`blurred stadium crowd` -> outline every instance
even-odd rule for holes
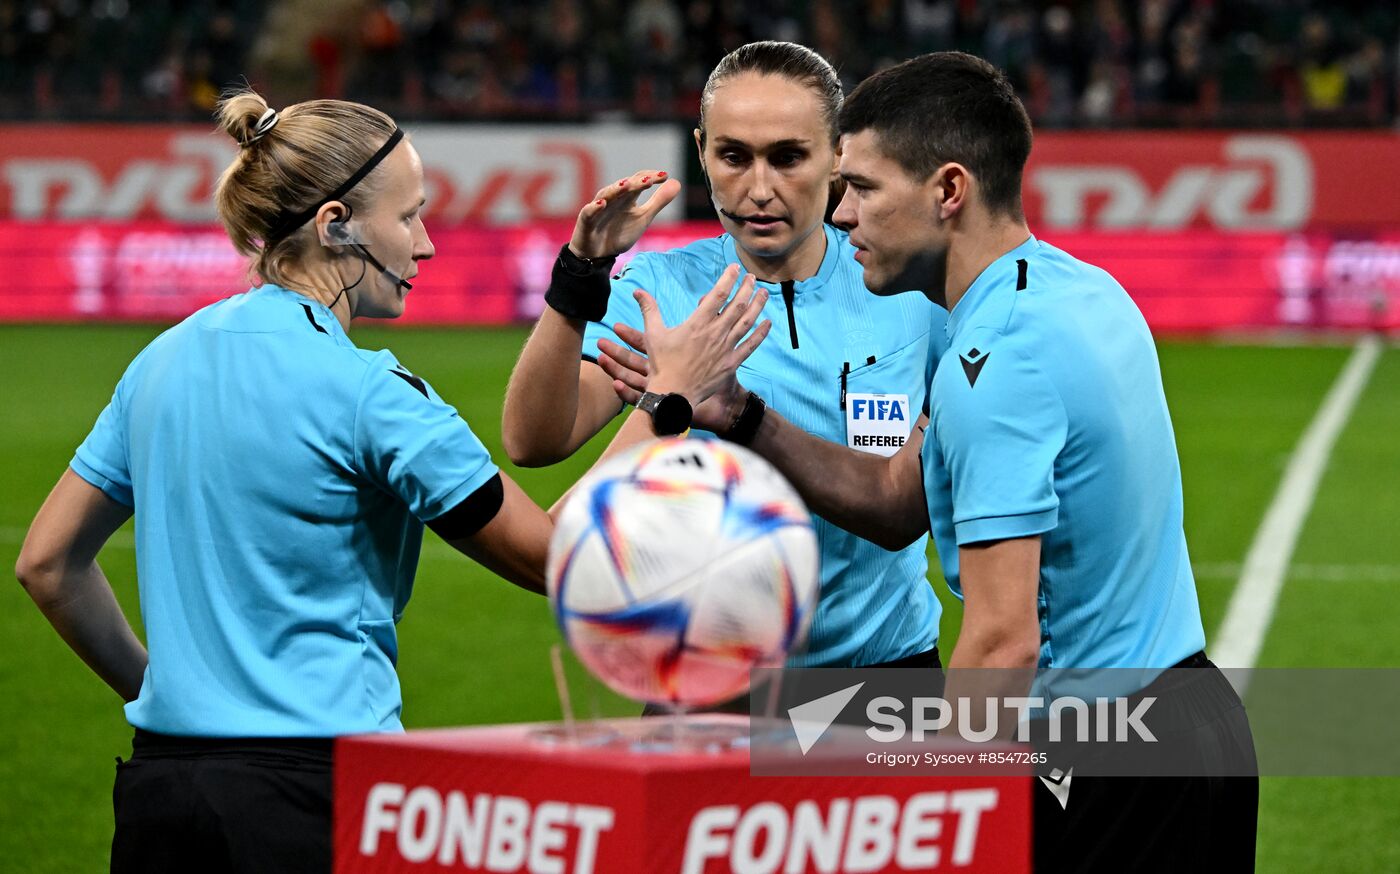
[[[1400,3],[1365,0],[1073,0],[1059,3],[962,0],[780,0],[765,3],[713,0],[280,0],[0,0],[0,117],[11,119],[206,119],[221,89],[246,77],[278,102],[328,96],[367,100],[407,118],[474,119],[694,119],[704,78],[724,52],[754,38],[801,41],[830,58],[850,86],[880,67],[920,52],[956,48],[980,54],[1008,70],[1038,124],[1053,127],[1318,125],[1365,126],[1395,124],[1400,83]]]

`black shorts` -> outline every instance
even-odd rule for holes
[[[170,737],[136,729],[131,760],[118,762],[113,797],[115,824],[111,861],[111,872],[285,872],[330,872],[332,860],[332,741],[328,739],[218,739]]]
[[[1254,866],[1259,788],[1258,776],[1127,777],[1071,775],[1063,805],[1044,778],[1033,779],[1035,874],[1119,872],[1253,872]],[[1177,711],[1167,717],[1190,718],[1195,726],[1181,741],[1207,751],[1229,750],[1233,761],[1245,758],[1254,766],[1253,744],[1243,706],[1227,678],[1200,653],[1177,666],[1199,670],[1177,671],[1157,682],[1174,685],[1164,692],[1151,685],[1140,694],[1158,694]]]

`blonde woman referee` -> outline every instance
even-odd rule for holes
[[[220,181],[216,198],[220,217],[239,252],[249,254],[265,284],[207,307],[158,337],[128,366],[109,403],[32,523],[16,572],[49,621],[78,655],[126,701],[125,714],[135,729],[132,758],[119,766],[114,789],[113,871],[328,871],[331,863],[331,737],[348,733],[401,730],[395,625],[410,597],[425,524],[461,551],[517,585],[540,592],[551,519],[499,471],[465,421],[426,383],[385,351],[362,351],[350,338],[351,319],[399,317],[418,266],[435,252],[419,215],[424,204],[422,166],[412,145],[388,115],[353,102],[311,101],[274,112],[256,93],[241,93],[222,102],[220,123],[242,148]],[[132,632],[96,560],[103,543],[135,513],[138,585],[149,652]]]

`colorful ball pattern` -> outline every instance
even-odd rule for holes
[[[705,707],[746,693],[752,667],[777,666],[805,634],[819,593],[818,549],[809,514],[798,495],[773,466],[747,449],[720,441],[674,438],[646,443],[606,462],[579,482],[560,515],[550,546],[547,583],[553,611],[568,643],[588,669],[614,691],[640,701],[683,707]]]

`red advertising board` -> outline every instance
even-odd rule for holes
[[[1400,134],[1387,131],[1367,132],[1132,132],[1040,133],[1036,137],[1022,190],[1030,226],[1044,234],[1061,231],[1168,232],[1189,229],[1208,229],[1226,232],[1287,232],[1316,229],[1346,232],[1400,230]]]
[[[1158,332],[1291,328],[1400,329],[1400,145],[1400,133],[1374,132],[1047,132],[1038,134],[1023,188],[1028,219],[1035,233],[1117,276]],[[0,127],[0,267],[10,281],[0,296],[0,321],[112,319],[172,320],[248,286],[247,271],[214,222],[211,189],[237,151],[230,139],[200,126],[38,124]],[[546,126],[422,125],[412,131],[423,158],[429,197],[428,219],[439,254],[420,274],[404,322],[499,324],[532,319],[539,311],[552,260],[579,206],[601,185],[643,166],[678,166],[687,143],[676,126]],[[665,249],[720,230],[713,223],[667,224],[679,208],[672,204],[637,249]]]
[[[238,154],[236,143],[210,126],[13,124],[0,127],[0,218],[36,222],[94,220],[124,222],[147,220],[187,224],[211,223],[217,219],[212,198],[219,176]],[[497,225],[572,218],[599,188],[642,167],[680,167],[685,137],[678,127],[667,125],[514,126],[425,124],[409,126],[411,138],[422,159],[428,205],[424,213],[441,225]],[[679,218],[679,205],[665,209],[657,219],[663,224]]]
[[[746,749],[639,752],[635,745],[570,745],[539,739],[543,726],[500,726],[341,739],[336,746],[334,847],[336,872],[488,871],[539,874],[722,874],[726,872],[866,872],[945,871],[1027,874],[1030,870],[1030,776],[816,777],[751,777]],[[700,717],[711,722],[743,717]]]
[[[1051,132],[1037,133],[1023,188],[1031,226],[1043,233],[1080,230],[1166,232],[1184,230],[1289,232],[1322,229],[1349,233],[1400,228],[1400,134],[1387,131],[1300,132]],[[219,174],[237,154],[231,139],[200,125],[18,125],[0,127],[0,219],[213,222],[212,190]],[[689,142],[679,126],[574,126],[416,125],[411,132],[424,161],[430,216],[441,226],[503,224],[570,218],[603,184],[644,167],[679,169]],[[662,222],[679,216],[674,205],[662,213]]]
[[[1168,333],[1311,328],[1400,331],[1400,230],[1343,236],[1324,232],[1228,234],[1208,230],[1106,234],[1049,230],[1042,238],[1112,273],[1132,295],[1155,331]],[[0,298],[0,321],[176,320],[213,301],[248,288],[248,262],[236,254],[218,227],[149,223],[0,222],[0,263],[8,280]],[[531,320],[539,314],[553,261],[572,224],[563,222],[501,227],[430,227],[438,255],[421,265],[402,323],[503,324]],[[700,222],[653,228],[633,251],[666,249],[720,232],[717,224]]]

